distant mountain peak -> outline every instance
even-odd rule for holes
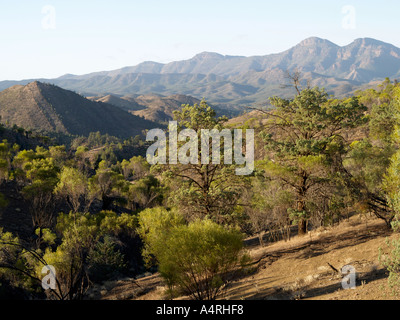
[[[59,77],[57,78],[59,79],[67,79],[71,78],[76,77],[76,75],[68,73],[63,75]]]
[[[353,43],[354,44],[360,46],[369,46],[371,45],[376,46],[382,46],[380,45],[388,46],[392,46],[391,44],[378,40],[371,38],[365,37],[367,38],[359,38],[354,40]]]
[[[205,51],[206,52],[202,52],[194,56],[193,59],[202,59],[200,60],[209,59],[220,59],[224,58],[224,56],[218,53],[213,52],[209,52]]]
[[[326,44],[331,45],[337,47],[337,45],[330,41],[326,39],[324,39],[317,37],[310,37],[305,39],[298,44],[298,46],[306,46]]]

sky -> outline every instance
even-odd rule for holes
[[[0,0],[0,80],[16,80],[42,78],[55,78],[68,73],[80,75],[92,72],[111,70],[136,65],[144,61],[168,62],[189,59],[198,53],[206,51],[229,55],[254,56],[281,52],[290,48],[306,38],[314,36],[327,39],[341,46],[346,45],[358,38],[374,38],[400,47],[400,0],[371,1],[367,0],[301,0],[228,0],[149,0],[143,1],[129,0],[68,0]]]

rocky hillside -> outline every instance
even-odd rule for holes
[[[107,133],[114,136],[125,138],[141,134],[143,130],[151,128],[158,127],[155,123],[131,114],[124,110],[111,104],[91,101],[76,93],[53,85],[36,81],[24,86],[17,85],[0,92],[0,111],[1,121],[10,125],[16,125],[26,129],[45,132],[56,132],[65,134],[82,135],[87,135],[91,132],[95,132],[99,131],[103,134]]]

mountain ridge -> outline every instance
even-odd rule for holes
[[[156,93],[166,96],[177,94],[188,95],[198,99],[205,98],[208,102],[230,108],[234,106],[243,107],[249,104],[265,104],[269,96],[277,95],[288,96],[293,94],[293,90],[281,86],[287,82],[287,71],[299,70],[311,85],[323,86],[331,94],[342,96],[348,95],[363,86],[372,86],[377,81],[387,77],[392,78],[400,77],[400,49],[389,43],[371,38],[358,38],[349,44],[340,46],[326,39],[310,37],[290,48],[279,53],[254,56],[236,56],[204,51],[189,59],[164,63],[146,61],[136,65],[108,71],[95,72],[83,75],[64,75],[58,78],[45,80],[48,82],[69,90],[74,90],[86,96],[127,95],[136,95]],[[18,82],[2,81],[0,85],[0,90]]]
[[[263,64],[262,65],[263,70],[267,70],[265,64],[268,59],[283,55],[301,47],[308,47],[318,45],[327,45],[341,50],[350,49],[354,47],[370,45],[380,46],[384,45],[392,48],[393,49],[400,50],[400,49],[389,43],[371,38],[358,38],[349,44],[342,46],[340,46],[326,39],[315,37],[310,37],[303,40],[296,45],[282,52],[264,55],[242,56],[223,55],[216,52],[206,51],[197,54],[191,58],[183,60],[170,62],[165,64],[152,61],[145,61],[134,66],[126,67],[109,71],[103,71],[82,75],[74,75],[74,78],[84,77],[103,74],[112,75],[124,73],[158,73],[162,74],[169,73],[190,73],[187,71],[181,72],[177,72],[176,65],[189,64],[194,61],[204,62],[204,60],[218,60],[222,61],[233,60],[237,62],[248,60],[256,63],[262,60]],[[193,72],[195,73],[206,74],[213,73],[217,75],[221,74],[221,72],[212,72],[214,71],[209,69],[204,72]],[[151,65],[156,66],[156,70],[151,70],[147,72],[143,71],[144,67]]]

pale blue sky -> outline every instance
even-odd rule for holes
[[[149,60],[165,63],[176,60],[188,59],[204,50],[229,55],[262,55],[280,52],[293,46],[307,37],[315,36],[327,39],[339,45],[349,44],[356,38],[369,37],[388,42],[400,47],[400,2],[396,0],[383,0],[379,1],[361,0],[334,1],[298,0],[263,1],[259,0],[204,0],[200,1],[182,0],[150,0],[144,1],[128,0],[80,0],[0,0],[0,80],[16,80],[32,78],[49,78],[61,76],[66,73],[81,74],[130,66]],[[355,29],[344,29],[342,23],[346,16],[342,11],[343,6],[352,6],[355,11]],[[42,11],[47,5],[54,9],[55,15],[51,15],[51,11]]]

